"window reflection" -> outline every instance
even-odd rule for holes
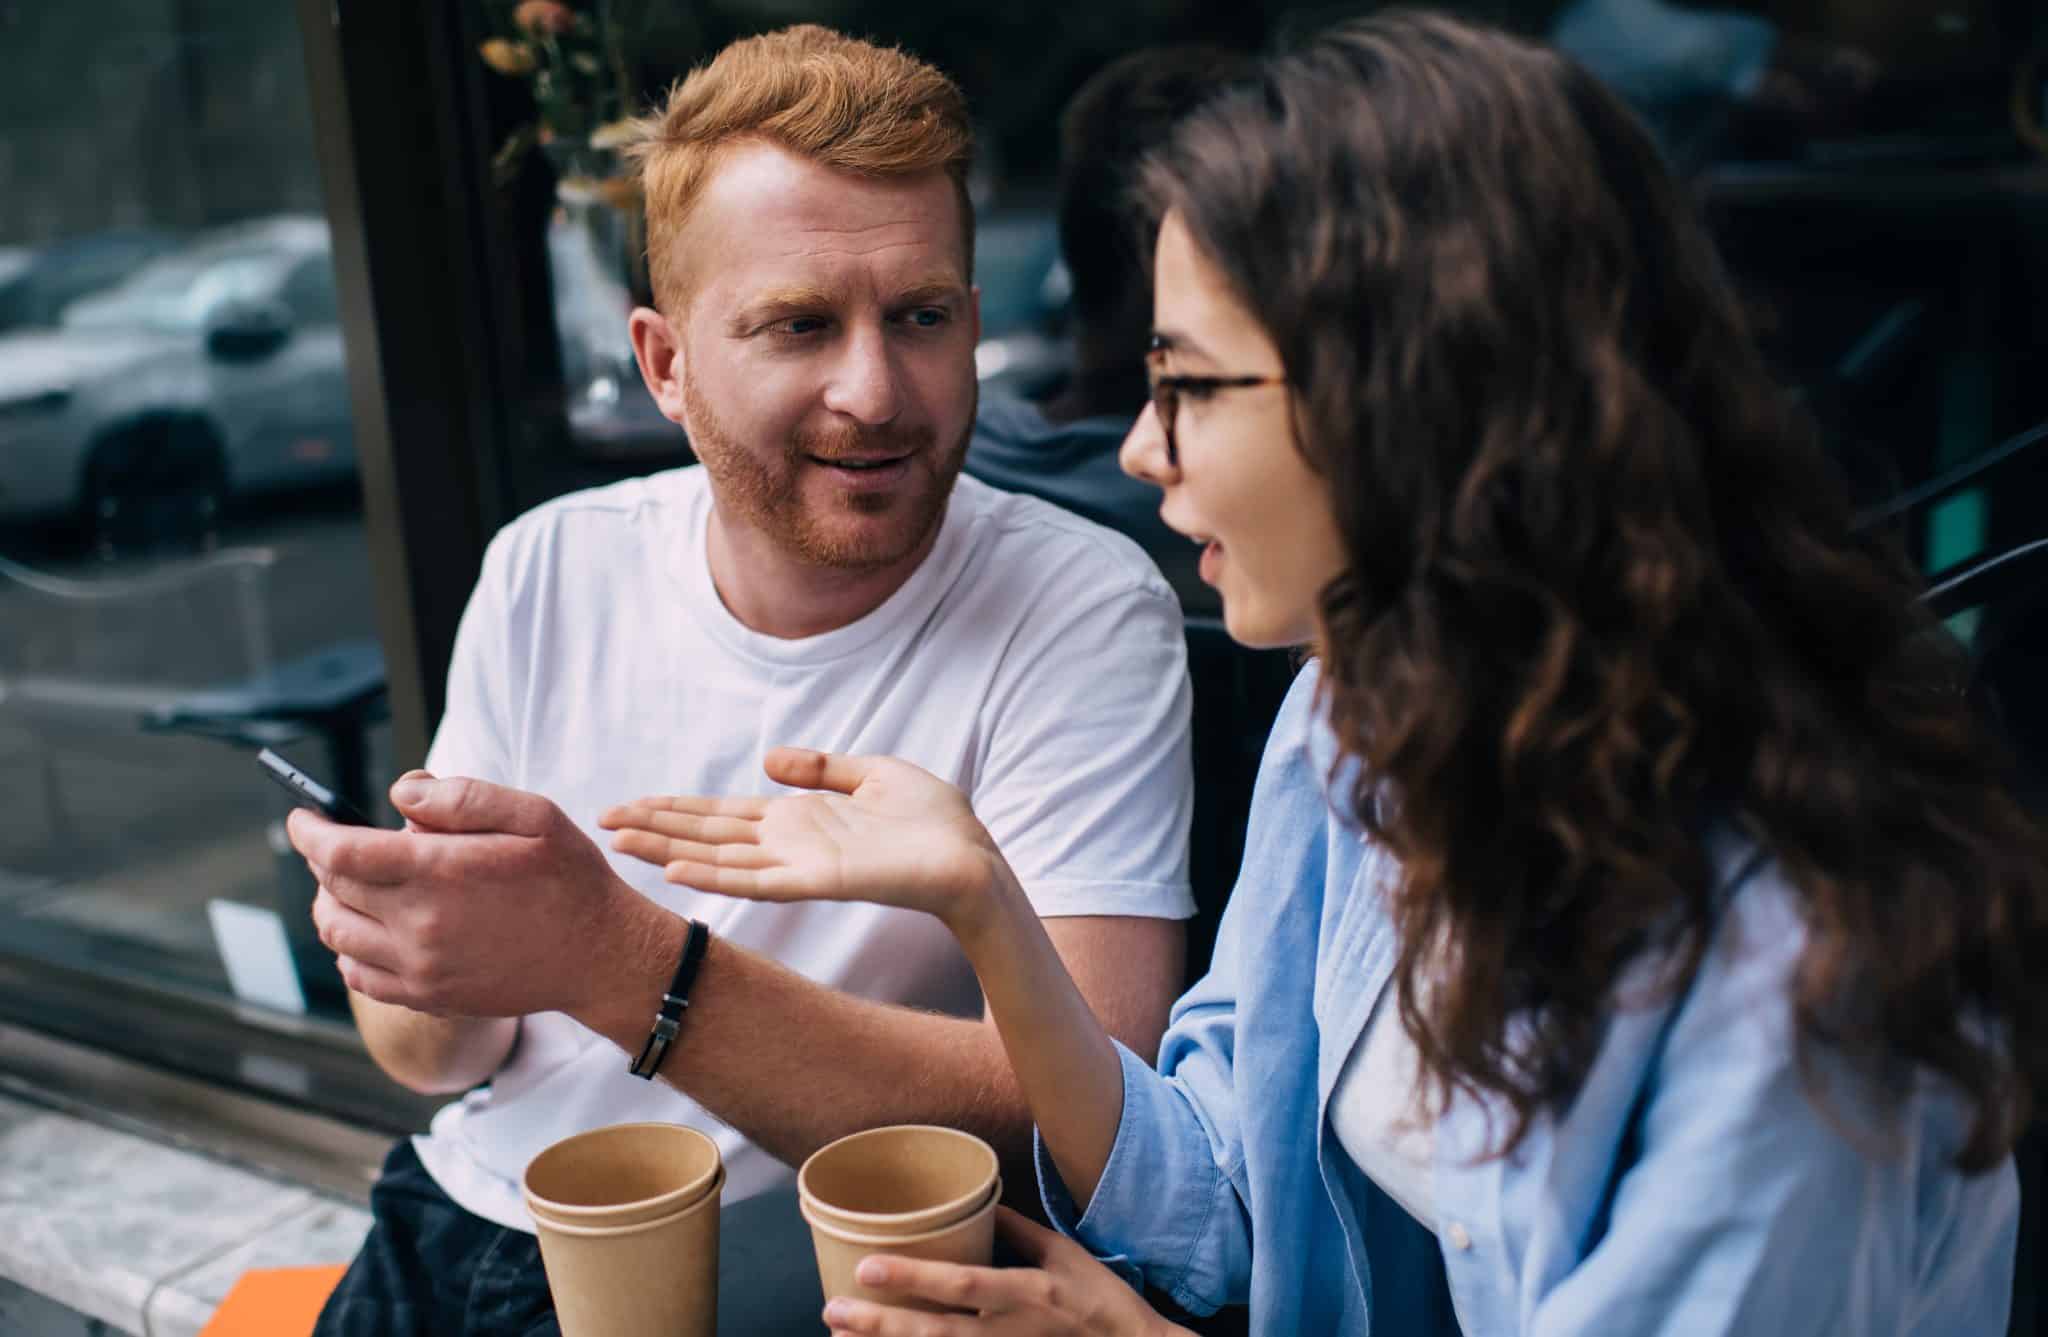
[[[300,46],[289,6],[209,6],[203,30],[162,16],[122,26],[46,13],[28,21],[39,58],[0,94],[0,134],[13,184],[0,208],[0,801],[0,944],[55,964],[229,996],[234,954],[209,903],[231,901],[267,915],[304,1006],[339,1015],[342,1001],[305,920],[312,887],[279,838],[284,803],[244,754],[264,742],[283,747],[326,776],[345,763],[357,789],[390,770],[331,241],[316,183]],[[80,85],[122,91],[81,100]]]

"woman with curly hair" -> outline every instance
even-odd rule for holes
[[[878,1257],[862,1265],[873,1287],[974,1312],[943,1318],[842,1299],[826,1315],[841,1333],[1161,1332],[1165,1322],[1115,1278],[1143,1279],[1195,1313],[1247,1302],[1256,1332],[2003,1334],[2019,1211],[2011,1150],[2048,1075],[2048,839],[2014,800],[1965,699],[1961,656],[1916,602],[1915,575],[1893,546],[1860,532],[1822,452],[1761,365],[1709,242],[1642,129],[1591,76],[1551,51],[1445,19],[1394,15],[1339,26],[1197,111],[1148,171],[1158,230],[1153,400],[1123,449],[1127,469],[1161,486],[1165,521],[1199,543],[1236,640],[1314,649],[1267,745],[1241,869],[1209,974],[1179,1002],[1155,1067],[1103,1034],[963,797],[894,760],[778,751],[769,774],[808,792],[763,800],[649,799],[607,815],[622,850],[666,865],[671,881],[746,898],[878,900],[939,915],[971,958],[1037,1121],[1046,1210],[1074,1244],[1006,1216],[1004,1229],[1038,1268],[972,1269]]]

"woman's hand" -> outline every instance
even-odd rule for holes
[[[826,1306],[824,1317],[833,1334],[866,1334],[872,1337],[1165,1337],[1187,1331],[1166,1321],[1123,1281],[1074,1243],[1006,1208],[997,1208],[997,1231],[1031,1267],[983,1268],[878,1255],[862,1260],[856,1277],[864,1287],[971,1312],[941,1315],[847,1298],[836,1299]]]
[[[932,913],[954,927],[1004,872],[999,852],[959,790],[916,766],[892,758],[850,756],[779,747],[766,756],[763,768],[776,782],[817,792],[762,798],[650,797],[612,809],[600,818],[600,826],[615,831],[614,849],[664,868],[667,881],[741,898],[770,901],[833,900],[868,901]]]

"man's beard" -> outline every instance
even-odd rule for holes
[[[728,434],[686,369],[682,384],[691,444],[713,480],[720,503],[737,513],[733,516],[766,534],[783,549],[804,562],[849,571],[875,570],[900,562],[918,549],[941,523],[949,496],[963,465],[973,421],[972,410],[958,440],[945,452],[934,452],[932,428],[867,428],[852,424],[795,432],[786,442],[780,460],[771,464]],[[808,457],[839,458],[860,454],[905,454],[913,477],[900,491],[838,493],[822,512],[818,504],[806,505],[803,481],[819,469]]]

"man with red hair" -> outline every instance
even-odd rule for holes
[[[598,845],[598,817],[616,804],[665,793],[771,793],[793,762],[774,745],[905,756],[962,787],[1023,877],[1067,964],[1108,1029],[1145,1053],[1155,1047],[1182,972],[1189,809],[1188,699],[1178,607],[1151,564],[1131,542],[1043,503],[958,478],[976,403],[968,123],[958,89],[923,62],[811,26],[738,42],[678,86],[638,143],[656,304],[631,315],[633,344],[655,403],[688,433],[702,465],[555,499],[511,525],[493,541],[456,644],[445,714],[426,765],[392,787],[405,832],[350,830],[298,812],[291,835],[322,883],[314,919],[340,966],[371,1054],[411,1089],[464,1094],[392,1156],[373,1195],[373,1232],[322,1318],[319,1333],[531,1332],[553,1321],[518,1180],[530,1156],[562,1136],[637,1119],[694,1123],[720,1140],[730,1201],[787,1182],[790,1165],[842,1133],[893,1122],[936,1122],[976,1130],[1016,1166],[1028,1166],[1030,1116],[969,969],[944,928],[922,916],[871,907],[774,906],[702,896]]]

